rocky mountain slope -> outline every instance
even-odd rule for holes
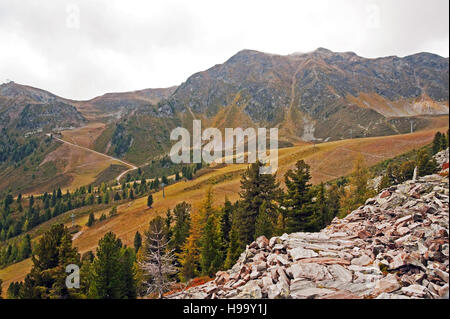
[[[82,126],[87,122],[85,118],[70,101],[59,97],[49,92],[28,86],[18,84],[10,82],[0,85],[0,128],[7,128],[24,132],[30,132],[38,130],[51,130],[57,128],[66,128]]]
[[[0,86],[0,127],[11,127],[26,131],[47,128],[81,126],[88,120],[105,122],[111,126],[99,137],[102,147],[98,151],[107,152],[116,124],[121,121],[132,140],[137,140],[139,135],[158,136],[158,143],[144,156],[130,155],[131,149],[122,155],[129,160],[141,157],[146,161],[150,152],[155,157],[167,151],[171,144],[169,134],[173,127],[180,125],[189,129],[193,118],[203,119],[204,127],[210,126],[222,129],[229,127],[279,127],[279,145],[288,145],[301,141],[322,141],[371,136],[392,135],[410,132],[412,120],[415,131],[429,126],[429,120],[421,115],[449,114],[449,66],[448,59],[429,53],[420,53],[401,58],[394,56],[372,59],[363,58],[351,52],[334,52],[321,48],[310,53],[286,55],[278,55],[249,50],[240,51],[225,62],[193,75],[178,87],[106,94],[87,101],[75,101],[62,98],[45,91],[11,82]]]
[[[188,110],[198,114],[214,118],[223,107],[235,106],[245,120],[249,119],[256,125],[265,125],[278,126],[285,137],[309,139],[335,139],[348,136],[348,130],[353,129],[353,136],[366,136],[392,134],[409,129],[409,121],[404,117],[427,114],[448,114],[448,59],[430,53],[421,53],[401,58],[395,56],[373,59],[367,59],[350,52],[339,53],[320,48],[310,53],[283,56],[248,50],[241,51],[224,63],[193,75],[180,85],[171,97],[159,103],[159,109],[174,114]],[[396,121],[389,121],[390,117],[401,117]]]
[[[214,280],[204,285],[171,295],[171,298],[320,298],[330,299],[351,298],[372,298],[389,299],[412,298],[449,298],[449,180],[447,163],[445,173],[427,176],[385,189],[375,197],[367,200],[365,204],[342,219],[334,219],[330,226],[317,233],[296,233],[270,238],[260,237],[247,247],[231,270],[218,272]],[[438,161],[448,163],[448,149],[437,156]]]

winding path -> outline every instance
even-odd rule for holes
[[[124,175],[133,170],[138,169],[138,167],[134,165],[117,158],[108,155],[103,153],[101,153],[91,149],[75,144],[59,138],[49,133],[46,134],[46,135],[56,140],[69,145],[75,147],[94,153],[98,155],[121,163],[131,168],[119,174],[116,178],[117,181],[121,181],[120,180]]]

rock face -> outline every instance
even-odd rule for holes
[[[342,219],[335,218],[329,226],[318,233],[294,233],[272,238],[261,237],[247,247],[231,270],[217,272],[215,280],[201,286],[169,296],[173,298],[345,298],[380,298],[389,299],[412,298],[448,298],[449,264],[449,176],[430,175],[391,187],[373,198],[368,199],[365,204]],[[387,190],[390,196],[384,195]]]

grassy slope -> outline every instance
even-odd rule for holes
[[[194,209],[198,208],[208,187],[213,187],[215,204],[220,206],[227,196],[231,201],[238,200],[239,182],[239,174],[247,166],[243,164],[235,164],[213,169],[191,181],[177,183],[166,187],[165,192],[166,197],[162,199],[162,192],[154,193],[154,207],[150,209],[146,207],[146,198],[141,198],[118,206],[118,216],[89,228],[85,226],[88,216],[83,214],[75,222],[83,227],[81,235],[74,240],[74,244],[82,252],[95,249],[98,241],[107,231],[112,231],[118,235],[125,244],[132,246],[135,231],[143,232],[151,219],[158,215],[164,215],[168,208],[172,208],[179,202],[186,201],[192,204]],[[448,116],[435,119],[433,128],[411,134],[337,141],[315,145],[302,145],[279,150],[279,169],[277,174],[279,178],[300,159],[304,159],[311,167],[312,182],[317,183],[334,179],[340,176],[346,175],[351,172],[353,160],[359,152],[363,153],[368,165],[374,165],[388,158],[394,157],[427,144],[431,142],[436,131],[446,131],[448,127]],[[0,276],[4,281],[4,290],[12,281],[24,278],[31,265],[30,261],[24,261],[0,270]],[[108,213],[109,208],[96,213],[96,219],[103,213]]]

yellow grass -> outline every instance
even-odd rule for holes
[[[78,145],[89,148],[92,148],[95,141],[102,133],[106,126],[104,123],[94,122],[87,125],[83,127],[71,130],[63,131],[62,134],[62,139],[72,143]]]

